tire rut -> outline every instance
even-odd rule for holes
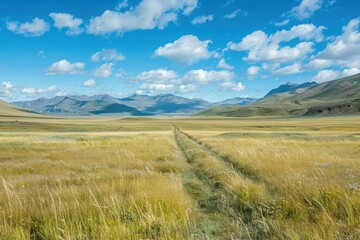
[[[213,148],[197,139],[178,128],[177,126],[173,125],[177,130],[195,143],[202,149],[214,157],[218,160],[224,163],[231,169],[232,169],[245,178],[258,183],[262,183],[267,185],[267,183],[265,179],[260,176],[252,170],[247,168],[244,166],[238,161],[234,159],[230,156],[222,154],[222,153],[215,150]]]
[[[183,174],[183,183],[184,187],[190,196],[196,201],[202,217],[197,226],[201,236],[205,239],[251,239],[246,232],[246,228],[241,216],[239,214],[238,206],[236,206],[236,197],[228,192],[218,181],[215,181],[199,167],[193,158],[191,150],[186,148],[185,144],[181,142],[179,134],[183,134],[187,138],[189,137],[185,135],[174,125],[174,135],[177,146],[181,151],[184,157],[187,161],[189,165],[189,171]],[[207,152],[202,149],[201,148],[201,152]]]

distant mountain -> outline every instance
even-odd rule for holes
[[[226,99],[226,100],[215,103],[217,105],[223,106],[234,105],[248,105],[254,103],[260,99],[254,98],[248,98],[235,97],[237,98]]]
[[[144,116],[152,115],[151,114],[139,110],[133,107],[121,104],[119,100],[109,95],[105,95],[87,96],[82,95],[80,96],[69,96],[57,97],[50,99],[42,98],[35,100],[31,101],[19,102],[14,102],[15,105],[35,111],[46,114],[57,115],[76,115],[80,116],[93,115],[114,115],[121,114],[125,115]]]
[[[297,89],[306,88],[317,85],[317,83],[315,82],[307,82],[302,84],[298,84],[289,82],[287,83],[279,86],[279,87],[272,90],[267,94],[266,93],[265,97],[273,96],[272,95],[286,92],[293,91]]]
[[[139,109],[139,110],[151,113],[156,115],[173,114],[178,114],[182,115],[187,114],[193,114],[202,110],[209,108],[213,106],[213,104],[204,100],[200,99],[189,99],[182,97],[170,94],[165,94],[154,96],[140,95],[136,94],[129,97],[120,99],[119,100],[122,104]]]
[[[141,95],[136,94],[125,98],[116,98],[106,94],[101,95],[89,96],[84,95],[56,97],[50,99],[42,98],[32,101],[14,102],[15,105],[41,113],[55,115],[72,115],[76,116],[97,115],[127,115],[140,116],[163,115],[192,115],[200,111],[219,105],[243,105],[253,103],[257,99],[247,98],[238,98],[230,99],[217,103],[211,103],[201,99],[190,99],[170,94],[165,94],[153,96]]]
[[[245,106],[222,106],[213,108],[200,112],[199,115],[212,116],[227,116],[238,117],[261,116],[308,116],[319,115],[342,114],[347,114],[360,113],[360,74],[358,74],[353,76],[320,84],[313,85],[284,92],[271,95],[264,98],[255,103]]]

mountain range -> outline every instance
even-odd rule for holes
[[[248,117],[255,116],[306,116],[323,115],[346,114],[360,113],[360,74],[340,79],[319,84],[308,83],[302,86],[300,85],[286,92],[282,91],[289,86],[284,85],[272,91],[263,98],[256,102],[245,106],[219,106],[202,111],[197,115],[208,116]]]
[[[234,98],[219,102],[213,103],[200,99],[190,99],[170,94],[165,94],[153,96],[143,95],[136,94],[125,98],[116,98],[106,94],[102,95],[88,96],[83,95],[73,96],[60,96],[49,99],[45,98],[30,101],[14,102],[12,103],[16,106],[40,113],[54,115],[69,115],[78,116],[101,115],[121,115],[144,116],[167,115],[192,115],[200,111],[217,106],[240,105],[247,105],[255,102],[259,99],[251,98]]]
[[[317,85],[317,83],[315,82],[308,82],[301,84],[294,83],[288,82],[287,83],[279,86],[279,87],[272,90],[267,94],[266,93],[265,97],[268,97],[276,94],[283,93],[296,90],[299,89],[306,88]]]
[[[125,98],[116,98],[107,94],[91,96],[80,95],[74,96],[60,96],[48,99],[44,98],[30,101],[16,102],[10,104],[0,100],[0,116],[13,115],[11,116],[32,115],[39,113],[51,115],[84,116],[109,115],[121,116],[125,115],[140,116],[179,115],[217,116],[236,117],[267,116],[299,116],[332,115],[360,113],[360,74],[319,84],[312,82],[301,84],[286,83],[270,91],[263,99],[247,98],[234,98],[219,102],[213,103],[200,99],[190,99],[170,94],[165,94],[153,96],[141,95],[136,94]]]

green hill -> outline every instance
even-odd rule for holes
[[[0,100],[0,117],[39,117],[43,115],[41,115],[32,111],[15,106],[6,102],[2,100]]]
[[[240,106],[216,107],[201,112],[197,115],[208,116],[248,117],[255,116],[302,116],[325,115],[335,115],[360,113],[360,74],[320,84],[273,95],[266,97],[255,103],[245,106]]]

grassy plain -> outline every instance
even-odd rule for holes
[[[124,118],[57,118],[33,116],[15,117],[0,117],[0,239],[360,239],[360,116],[309,118]]]

